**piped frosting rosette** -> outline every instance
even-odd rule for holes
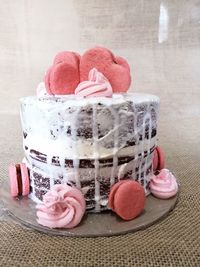
[[[51,228],[72,228],[79,224],[85,212],[86,205],[84,197],[81,191],[65,184],[54,185],[51,191],[49,191],[44,195],[43,199],[43,203],[36,206],[37,212],[37,218],[38,216],[37,222],[42,225]]]
[[[79,84],[75,90],[75,95],[76,95],[87,98],[90,97],[101,97],[99,96],[108,97],[112,97],[113,92],[112,87],[107,78],[100,72],[95,68],[94,68],[90,70],[88,78],[88,81],[84,81]]]
[[[152,194],[158,198],[163,199],[167,199],[176,195],[178,191],[178,185],[175,177],[170,171],[166,169],[162,169],[160,173],[157,175],[153,175],[153,176],[150,182],[150,189]]]

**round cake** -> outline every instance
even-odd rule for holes
[[[111,98],[103,97],[88,98],[84,99],[74,95],[70,95],[63,97],[28,97],[21,99],[21,115],[23,134],[23,140],[25,155],[25,161],[29,169],[31,185],[31,192],[30,197],[36,201],[42,200],[45,193],[52,188],[53,184],[67,183],[75,186],[81,189],[85,192],[86,204],[87,209],[92,210],[97,212],[103,209],[107,209],[108,197],[109,192],[112,185],[122,179],[133,179],[138,181],[144,188],[147,195],[149,191],[149,179],[152,174],[152,154],[155,148],[156,140],[159,98],[153,95],[141,94],[125,94],[113,94]]]
[[[21,99],[21,119],[23,134],[23,145],[25,156],[22,163],[10,164],[9,171],[12,197],[22,198],[27,196],[35,202],[37,223],[50,228],[73,228],[80,223],[86,212],[99,212],[109,210],[124,220],[131,220],[140,215],[145,208],[146,198],[150,192],[157,198],[166,199],[174,196],[179,189],[174,175],[168,170],[164,168],[164,153],[157,145],[157,128],[159,105],[159,100],[157,96],[139,93],[127,93],[131,83],[130,66],[124,58],[115,55],[108,49],[101,47],[97,47],[88,50],[82,56],[75,52],[65,51],[58,53],[55,57],[52,64],[45,74],[44,81],[40,83],[37,89],[36,96],[30,96]]]

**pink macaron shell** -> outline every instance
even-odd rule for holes
[[[79,64],[80,62],[80,58],[81,58],[80,54],[76,52],[72,52],[75,56],[75,57],[78,62]]]
[[[121,184],[115,194],[114,199],[114,210],[118,216],[125,220],[131,220],[138,216],[143,210],[144,209],[145,201],[145,193],[143,188],[138,182],[131,180],[130,180],[125,183]]]
[[[73,64],[65,62],[64,62],[54,65],[50,75],[50,89],[52,93],[56,95],[60,95],[73,94],[75,90],[75,89],[79,83],[79,71],[75,65]]]
[[[158,146],[157,145],[156,151],[157,149],[158,157],[158,166],[159,170],[163,169],[165,166],[165,159],[163,150]]]
[[[25,196],[29,195],[30,191],[30,186],[29,177],[28,170],[25,163],[20,163],[21,174],[22,180],[22,195]]]
[[[111,192],[110,190],[108,204],[111,209],[114,210],[114,199],[117,189],[118,191],[119,186],[125,182],[126,182],[126,180],[122,180],[116,183],[111,187]]]
[[[126,93],[128,90],[130,86],[131,82],[131,78],[130,74],[127,70],[127,69],[118,64],[116,64],[112,66],[110,73],[108,73],[108,78],[112,86],[113,90],[113,92],[118,93]]]
[[[130,72],[130,66],[127,61],[123,58],[119,56],[115,56],[114,59],[115,60],[117,64],[119,64],[123,66]]]
[[[61,51],[63,52],[59,52],[55,57],[54,60],[53,65],[58,64],[64,62],[70,63],[76,65],[77,65],[78,69],[79,68],[80,56],[78,53],[74,52],[66,51]]]
[[[19,191],[18,190],[18,186],[17,175],[16,166],[15,164],[11,164],[9,167],[9,172],[10,184],[10,188],[11,196],[14,197],[18,196]]]
[[[153,157],[153,170],[154,172],[157,171],[158,165],[158,155],[156,147],[154,150]]]

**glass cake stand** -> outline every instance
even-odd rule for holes
[[[113,212],[109,211],[98,213],[87,213],[82,220],[82,222],[76,227],[72,229],[51,229],[42,226],[37,223],[36,218],[35,202],[27,197],[19,198],[12,198],[9,191],[9,186],[8,182],[4,182],[1,186],[0,191],[0,195],[4,206],[9,215],[17,222],[29,228],[48,234],[54,235],[69,236],[84,237],[107,236],[119,235],[144,229],[150,226],[161,219],[168,215],[174,208],[177,202],[178,198],[178,194],[174,197],[167,200],[158,199],[150,195],[146,198],[145,208],[142,214],[136,218],[130,221],[124,221],[117,216]]]

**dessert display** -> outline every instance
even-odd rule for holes
[[[11,193],[12,197],[28,195],[36,204],[36,218],[38,223],[49,228],[72,228],[78,225],[86,212],[95,212],[101,214],[105,209],[113,212],[123,220],[132,220],[141,214],[144,209],[146,199],[150,193],[159,198],[165,199],[176,195],[178,188],[176,180],[172,173],[164,168],[164,153],[157,145],[157,129],[159,105],[159,100],[157,96],[139,93],[127,93],[131,83],[130,68],[126,60],[113,54],[110,50],[102,47],[96,47],[85,52],[82,56],[75,52],[61,52],[56,55],[52,65],[45,74],[44,82],[40,83],[35,96],[26,97],[21,99],[21,117],[23,136],[24,158],[22,163],[10,166],[9,173],[11,181]]]

